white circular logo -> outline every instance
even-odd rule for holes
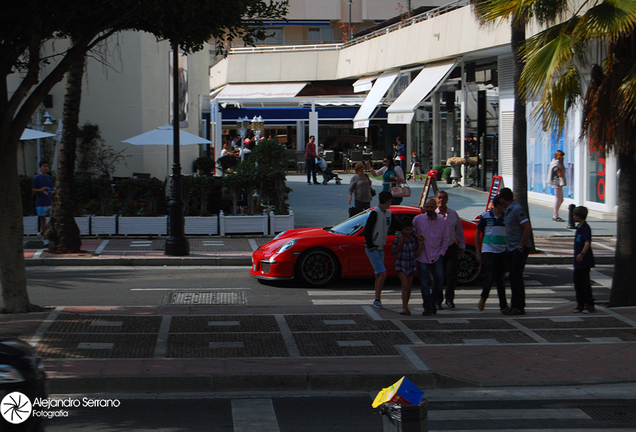
[[[27,420],[31,414],[32,408],[31,401],[23,394],[19,392],[12,392],[5,396],[0,403],[0,413],[4,419],[13,424],[19,424]]]

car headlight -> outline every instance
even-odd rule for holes
[[[291,248],[296,242],[295,238],[294,240],[290,240],[286,242],[276,250],[276,253],[281,253]]]
[[[13,367],[9,365],[0,365],[0,383],[4,384],[9,383],[23,382],[25,379],[19,371]]]

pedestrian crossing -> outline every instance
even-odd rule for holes
[[[466,432],[478,430],[482,432],[536,432],[548,430],[552,432],[589,431],[606,431],[621,432],[634,431],[629,427],[635,406],[621,402],[618,406],[602,407],[594,407],[592,401],[585,401],[566,403],[564,407],[545,408],[544,405],[553,405],[548,401],[533,401],[528,408],[519,408],[523,403],[492,401],[487,403],[454,401],[456,402],[429,402],[426,417],[423,421],[427,431]],[[300,428],[294,428],[289,424],[284,424],[284,428],[280,427],[275,406],[279,407],[281,417],[285,418],[286,414],[280,404],[275,405],[273,399],[266,398],[258,399],[233,399],[231,403],[234,432],[245,432],[257,430],[265,432],[280,432],[286,430],[304,430]],[[378,416],[380,409],[349,412],[353,424],[358,417],[361,424],[367,424],[367,430],[380,430],[384,417]],[[407,429],[415,426],[413,418],[400,425]],[[605,415],[619,416],[613,419],[598,417],[599,409],[603,410]],[[330,417],[325,412],[325,429],[330,426]]]
[[[539,280],[531,279],[524,280],[526,296],[526,311],[540,312],[571,303],[574,299],[575,294],[572,284],[553,286],[544,286]],[[334,288],[314,289],[306,290],[313,305],[327,306],[332,305],[370,305],[374,299],[374,293],[372,287],[367,290],[351,290]],[[481,287],[474,286],[456,288],[454,303],[456,308],[450,311],[454,314],[475,313],[481,293]],[[383,290],[381,299],[384,307],[393,308],[402,308],[401,288],[390,287]],[[590,275],[595,289],[611,288],[611,278],[596,270],[592,270]],[[484,309],[491,312],[499,310],[496,288],[492,286],[489,298]],[[415,281],[409,304],[416,309],[421,305],[420,286]],[[506,296],[510,302],[510,289],[507,283]],[[441,311],[449,310],[445,308]]]

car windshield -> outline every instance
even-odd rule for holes
[[[338,234],[345,235],[353,235],[357,233],[361,228],[365,226],[371,210],[365,210],[365,211],[354,216],[336,225],[330,229],[330,231]]]

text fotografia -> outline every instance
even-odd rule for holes
[[[35,398],[32,405],[34,409],[37,408],[49,409],[54,408],[116,408],[120,406],[120,401],[117,399],[96,399],[85,397],[81,399],[73,398],[51,399],[53,398]]]

